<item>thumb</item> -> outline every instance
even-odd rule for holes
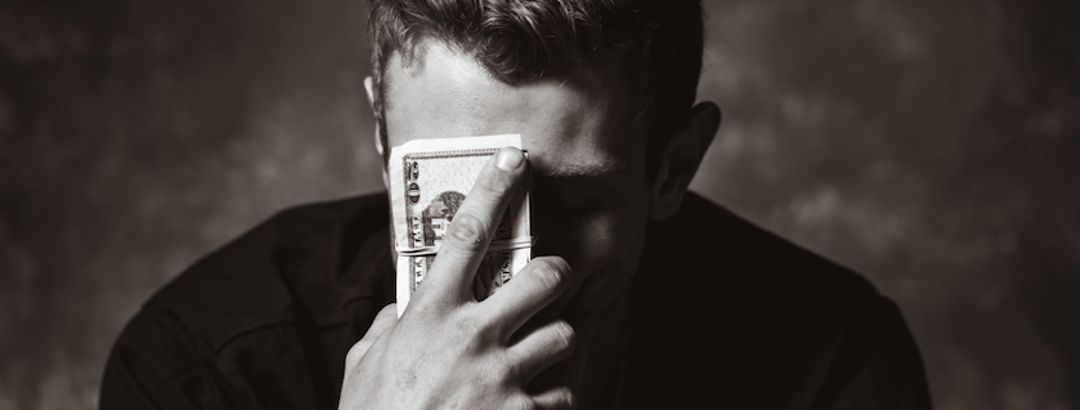
[[[345,359],[347,364],[356,364],[362,359],[373,344],[384,334],[396,324],[397,320],[396,307],[396,303],[391,303],[381,309],[362,338],[350,348]]]
[[[368,340],[372,343],[388,330],[397,322],[396,303],[391,303],[382,308],[376,316],[373,322],[361,340]]]

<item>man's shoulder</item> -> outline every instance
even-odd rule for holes
[[[646,262],[636,284],[632,306],[634,322],[631,329],[637,364],[628,383],[630,390],[647,391],[662,382],[647,375],[714,373],[716,377],[707,379],[677,378],[660,390],[685,392],[687,398],[700,397],[700,392],[718,393],[733,402],[764,408],[812,407],[808,403],[832,403],[856,385],[857,380],[872,380],[873,386],[857,385],[858,395],[890,390],[880,396],[925,401],[925,388],[918,351],[895,304],[880,294],[865,277],[780,237],[696,195],[689,196],[676,216],[651,228]],[[645,404],[655,396],[644,393],[631,396]],[[895,389],[876,382],[896,379]]]
[[[675,259],[678,265],[701,272],[697,278],[704,284],[744,287],[739,293],[767,300],[788,299],[794,301],[816,301],[815,306],[825,307],[873,302],[881,296],[866,278],[852,270],[777,235],[696,194],[689,194],[680,211],[669,220],[656,225],[654,243],[669,261]],[[697,291],[715,291],[704,287],[696,287]]]
[[[349,267],[362,245],[386,227],[388,212],[385,194],[378,193],[292,207],[277,213],[218,249],[201,258],[163,287],[144,304],[142,315],[168,315],[170,319],[179,322],[214,348],[252,329],[287,323],[293,320],[297,305],[310,312],[316,322],[331,322],[345,320],[336,313],[338,295],[330,281]]]
[[[288,408],[309,408],[335,393],[334,378],[341,374],[340,359],[355,340],[344,320],[342,311],[346,301],[355,316],[378,307],[365,305],[363,297],[378,282],[364,271],[349,277],[350,282],[343,287],[338,279],[342,270],[355,266],[368,267],[386,247],[367,246],[371,243],[382,243],[378,233],[386,230],[387,208],[382,194],[294,207],[280,212],[198,261],[157,292],[127,324],[110,352],[102,386],[101,407],[146,408],[181,402],[199,407],[239,407],[243,397],[272,401]]]
[[[778,236],[693,193],[688,196],[679,212],[670,219],[651,228],[642,273],[635,284],[635,317],[675,333],[700,333],[713,326],[720,326],[733,334],[719,344],[730,349],[775,358],[785,354],[808,355],[797,351],[817,343],[823,348],[837,338],[865,326],[872,317],[880,315],[892,305],[867,279],[857,273]]]

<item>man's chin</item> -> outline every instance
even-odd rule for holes
[[[620,273],[615,265],[609,265],[590,273],[579,283],[556,302],[559,306],[558,311],[562,313],[563,317],[580,330],[594,327],[610,314],[612,310],[622,308],[630,292],[629,281],[620,281]]]

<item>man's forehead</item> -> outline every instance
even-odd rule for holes
[[[388,62],[385,74],[386,126],[389,146],[396,146],[413,139],[443,138],[514,133],[522,135],[523,142],[537,175],[550,177],[593,176],[621,169],[626,159],[623,152],[633,137],[618,134],[621,102],[617,95],[596,84],[583,84],[583,78],[561,79],[543,79],[526,84],[510,85],[495,79],[474,59],[441,42],[430,41],[419,46],[408,62],[395,55]]]

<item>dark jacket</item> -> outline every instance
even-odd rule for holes
[[[860,276],[774,236],[693,194],[674,217],[651,227],[632,299],[622,404],[628,408],[843,409],[924,409],[930,407],[921,357],[897,307]],[[102,409],[207,409],[230,408],[285,409],[336,409],[346,351],[362,336],[381,307],[394,301],[394,277],[387,237],[388,215],[385,194],[305,206],[282,212],[221,249],[202,259],[157,293],[127,325],[110,354],[101,391]]]

